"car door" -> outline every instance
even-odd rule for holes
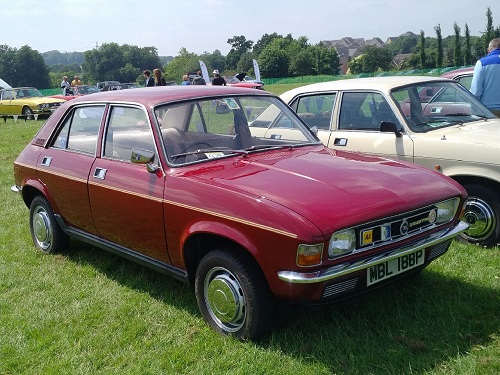
[[[16,114],[15,109],[15,91],[13,90],[5,90],[1,93],[0,104],[0,114],[2,114],[11,115]]]
[[[86,106],[78,107],[69,112],[59,127],[57,132],[46,149],[42,153],[37,166],[40,179],[45,182],[47,189],[51,194],[63,219],[68,226],[93,234],[97,234],[92,220],[87,184],[89,173],[95,160],[98,141],[98,136],[105,107],[103,104],[95,106]]]
[[[89,194],[94,222],[100,237],[106,240],[169,264],[164,227],[163,212],[164,174],[160,168],[155,172],[150,172],[146,165],[131,163],[132,150],[150,152],[154,155],[154,163],[158,163],[158,153],[145,109],[139,107],[120,105],[110,106],[101,149],[101,157],[96,159],[89,176]]]
[[[382,93],[367,91],[355,91],[351,92],[343,92],[336,100],[336,106],[332,119],[332,133],[329,138],[327,146],[334,149],[362,152],[379,156],[413,162],[414,147],[411,137],[406,134],[402,125],[400,115],[388,99]],[[396,125],[397,132],[391,131],[381,131],[381,122],[390,122]]]

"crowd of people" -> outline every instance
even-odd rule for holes
[[[168,85],[160,69],[157,68],[152,71],[148,70],[143,70],[144,84],[145,87],[164,86]],[[204,79],[201,71],[197,71],[196,75],[191,76],[187,73],[184,74],[182,78],[182,85],[207,85],[206,80]],[[69,95],[71,91],[72,86],[82,85],[82,82],[76,74],[70,84],[67,76],[64,76],[60,86],[63,92],[63,95]],[[217,69],[213,70],[213,76],[212,85],[217,85],[226,86],[226,82]]]

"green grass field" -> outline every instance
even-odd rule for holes
[[[12,166],[14,159],[41,126],[42,121],[4,121],[0,118],[0,172],[2,207],[0,224],[0,374],[311,374],[500,374],[500,248],[485,249],[455,242],[447,253],[422,272],[420,276],[336,305],[317,307],[281,307],[278,311],[274,332],[262,343],[239,342],[231,338],[219,336],[206,325],[198,311],[193,290],[180,282],[83,243],[72,241],[71,249],[56,255],[46,255],[36,251],[29,235],[28,212],[19,195],[9,191],[13,183]],[[266,87],[277,93],[284,88]]]

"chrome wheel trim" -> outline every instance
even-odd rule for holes
[[[204,297],[208,312],[215,323],[222,329],[227,332],[236,332],[244,325],[246,318],[246,303],[242,288],[237,279],[230,271],[222,267],[215,267],[208,272],[204,281]]]
[[[34,238],[38,247],[43,251],[45,251],[51,247],[53,239],[53,229],[47,211],[42,207],[37,207],[33,215],[32,221],[32,225]]]
[[[494,233],[496,226],[496,217],[493,208],[485,201],[476,197],[470,197],[466,205],[464,214],[462,220],[469,224],[469,228],[464,233],[464,237],[469,238],[475,241],[480,241],[489,237]]]

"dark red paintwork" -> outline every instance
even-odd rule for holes
[[[55,214],[61,216],[65,225],[95,239],[102,239],[142,254],[156,264],[173,266],[183,278],[192,279],[197,259],[192,251],[207,251],[218,241],[229,242],[251,254],[262,271],[274,296],[289,300],[314,302],[320,300],[325,283],[302,284],[285,282],[278,277],[279,271],[316,272],[337,264],[406,245],[410,240],[377,248],[369,252],[335,260],[328,259],[328,241],[335,231],[407,212],[448,198],[459,197],[462,205],[466,197],[464,189],[450,179],[418,166],[355,154],[334,151],[318,144],[294,149],[274,150],[207,161],[202,163],[175,167],[170,165],[164,155],[160,155],[160,169],[154,173],[149,173],[144,165],[120,162],[100,157],[91,158],[47,147],[53,131],[69,109],[81,103],[138,103],[148,110],[151,124],[156,124],[152,110],[157,104],[221,95],[271,95],[265,92],[229,87],[200,86],[184,87],[179,86],[103,92],[76,98],[63,104],[50,118],[14,163],[15,180],[28,206],[34,195],[41,194],[50,202]],[[325,243],[322,264],[305,269],[296,265],[297,247],[301,244]],[[105,181],[92,179],[89,175],[96,167],[108,170]],[[43,157],[53,157],[50,171],[40,166]],[[454,228],[460,219],[458,212],[453,220],[444,226]],[[194,238],[203,239],[204,247],[197,249]],[[96,155],[101,155],[100,137]],[[414,237],[411,241],[422,239],[424,235]],[[57,157],[64,152],[65,158]]]

